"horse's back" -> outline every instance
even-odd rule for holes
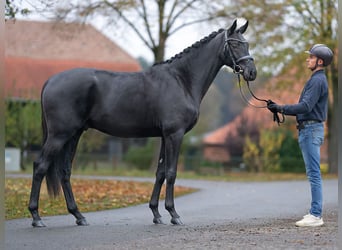
[[[76,90],[86,89],[85,87],[89,85],[94,83],[95,79],[95,75],[96,69],[88,68],[76,68],[61,72],[50,77],[44,86],[42,91],[42,95],[48,94],[49,95],[64,93],[71,93],[68,91]]]
[[[100,94],[109,92],[113,89],[117,88],[116,86],[120,84],[118,79],[130,73],[120,72],[114,72],[102,70],[91,68],[76,68],[70,70],[64,71],[53,76],[48,79],[44,86],[42,90],[42,99],[43,103],[52,103],[55,105],[61,104],[64,102],[76,101],[77,102],[87,101],[88,102],[87,98],[95,98],[99,91],[104,92]],[[53,103],[54,100],[58,101],[58,103]]]

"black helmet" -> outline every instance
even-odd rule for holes
[[[329,66],[332,61],[333,57],[333,53],[326,45],[322,44],[315,44],[315,45],[311,47],[309,51],[305,51],[306,53],[311,54],[323,60],[323,66]]]

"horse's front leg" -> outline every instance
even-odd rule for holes
[[[158,224],[164,224],[161,218],[161,216],[158,209],[159,203],[159,199],[162,186],[165,180],[165,142],[163,138],[162,139],[161,144],[160,153],[158,161],[158,165],[156,173],[156,178],[153,190],[149,204],[150,210],[151,208],[154,217],[153,219],[153,223]]]
[[[171,215],[171,223],[175,225],[183,225],[182,221],[180,220],[180,216],[176,213],[174,202],[174,186],[177,174],[177,165],[179,154],[180,148],[184,134],[182,130],[165,138],[166,160],[166,190],[165,207]]]

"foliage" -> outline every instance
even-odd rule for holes
[[[282,143],[284,139],[284,133],[278,131],[266,130],[262,130],[261,133],[259,141],[259,145],[262,150],[263,167],[263,171],[268,172],[279,172],[280,170],[280,158],[279,151]]]
[[[151,191],[153,187],[153,183],[143,182],[108,180],[96,180],[74,179],[72,182],[73,189],[76,195],[76,201],[81,212],[86,212],[95,211],[118,208],[130,206],[148,202]],[[14,179],[6,179],[5,184],[5,218],[10,219],[30,217],[27,207],[28,198],[30,193],[31,179],[26,179],[16,178]],[[40,212],[42,216],[68,214],[65,204],[64,198],[61,196],[55,199],[49,199],[46,188],[43,184],[42,186],[40,200]],[[196,190],[188,187],[175,186],[175,192],[176,196],[187,194]],[[161,199],[164,199],[165,187],[164,185],[161,194]]]
[[[77,169],[79,165],[80,166],[86,166],[87,164],[90,160],[87,156],[88,155],[96,150],[99,150],[105,143],[107,136],[104,134],[98,131],[93,129],[89,129],[83,133],[78,144],[74,162],[73,167]]]
[[[155,147],[153,142],[152,139],[149,139],[147,144],[144,146],[131,146],[128,151],[124,156],[123,160],[127,163],[141,170],[145,170],[150,169],[152,164],[154,152]]]
[[[243,155],[246,136],[248,136],[251,141],[257,141],[259,137],[259,128],[254,124],[250,121],[249,117],[243,114],[241,114],[241,118],[238,122],[237,120],[236,128],[237,126],[237,131],[236,135],[232,135],[230,134],[234,132],[228,132],[227,137],[225,141],[225,144],[229,153],[232,157],[239,156]]]
[[[32,101],[6,100],[5,121],[5,140],[6,146],[15,147],[19,148],[23,157],[23,151],[27,150],[30,145],[36,145],[41,143],[42,134],[41,129],[41,110],[39,102]],[[21,166],[23,169],[23,165],[21,162]]]
[[[26,8],[21,8],[17,0],[17,3],[13,3],[16,1],[12,0],[6,0],[5,7],[5,20],[10,19],[14,19],[18,13],[22,14],[23,15],[27,15],[30,11]]]
[[[243,153],[243,160],[246,167],[246,170],[250,172],[261,172],[260,169],[262,166],[261,167],[260,156],[260,150],[257,144],[251,140],[249,136],[247,134],[245,141],[245,143]]]
[[[36,144],[40,143],[41,137],[41,111],[39,102],[29,101],[6,101],[6,106],[5,115],[6,119],[5,123],[6,133],[6,145],[10,145],[16,147],[24,148],[24,144]]]
[[[240,1],[231,1],[227,2],[223,15],[228,15],[233,12],[239,13],[239,15],[252,22],[250,26],[252,36],[248,37],[252,51],[258,61],[259,71],[271,73],[272,74],[277,73],[298,53],[302,52],[310,47],[315,43],[325,43],[335,51],[337,44],[336,40],[337,28],[337,0],[311,0],[307,1],[299,0],[292,1],[286,0],[275,1],[257,0],[242,0]],[[302,64],[297,67],[303,67],[306,65]]]
[[[245,163],[248,170],[254,172],[280,172],[280,161],[279,151],[282,143],[284,139],[284,134],[276,131],[268,130],[262,130],[258,142],[253,142],[247,135],[245,142],[243,157]]]
[[[282,143],[281,147],[279,151],[280,159],[280,167],[282,172],[290,172],[305,173],[305,167],[304,163],[298,143],[297,139],[293,137],[292,133],[288,130],[286,134],[285,132],[285,137]]]

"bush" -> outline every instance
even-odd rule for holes
[[[281,172],[305,173],[305,167],[301,152],[297,139],[293,137],[293,135],[289,130],[285,135],[285,139],[284,139],[279,152],[280,156],[280,168]]]
[[[125,155],[124,154],[123,161],[124,161],[130,165],[140,170],[146,170],[150,169],[153,160],[154,154],[154,149],[153,144],[151,139],[149,139],[147,144],[144,146],[131,146]]]
[[[280,160],[281,172],[285,172],[300,173],[305,173],[305,167],[304,162],[302,158],[288,156],[284,156],[280,158]]]

